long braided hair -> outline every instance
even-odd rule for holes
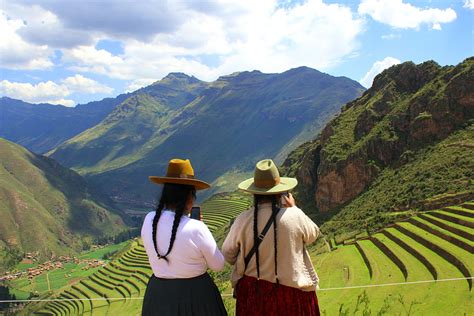
[[[258,205],[264,200],[268,200],[269,196],[271,198],[272,208],[272,213],[274,233],[274,263],[276,280],[276,284],[279,284],[278,271],[278,263],[277,259],[278,251],[277,253],[278,248],[277,243],[277,227],[276,214],[280,211],[280,207],[278,206],[278,202],[277,195],[266,196],[264,195],[254,195],[254,219],[253,232],[254,244],[258,243],[257,242],[258,236]],[[259,279],[260,274],[259,261],[259,251],[257,246],[256,251],[256,256],[257,278]]]
[[[155,250],[159,259],[162,259],[168,262],[168,258],[167,257],[172,250],[180,220],[185,211],[186,203],[191,194],[192,198],[196,198],[196,191],[194,186],[178,184],[171,184],[165,183],[163,188],[153,221],[152,228],[153,242]],[[157,225],[162,212],[165,207],[170,208],[175,210],[174,220],[171,232],[170,242],[166,253],[162,256],[158,251],[156,238],[157,232]]]

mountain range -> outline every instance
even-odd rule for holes
[[[128,94],[123,94],[113,98],[107,98],[100,101],[96,101],[85,104],[80,104],[73,108],[49,104],[32,104],[18,100],[5,97],[0,97],[0,137],[7,139],[21,145],[38,154],[42,154],[54,148],[70,138],[91,127],[97,124],[119,104],[127,98]]]
[[[306,67],[301,67],[278,74],[265,74],[258,71],[236,73],[208,83],[180,73],[172,73],[158,82],[135,92],[121,103],[97,125],[68,140],[51,151],[47,155],[81,174],[122,205],[149,208],[156,192],[156,187],[149,184],[147,176],[164,173],[169,159],[177,157],[190,159],[199,177],[214,184],[214,190],[207,192],[207,196],[217,191],[232,188],[252,171],[256,161],[269,156],[280,162],[296,146],[310,139],[344,104],[360,95],[365,90],[359,83],[344,77],[334,77]]]
[[[173,73],[149,86],[128,94],[83,105],[77,110],[50,105],[33,105],[2,97],[0,104],[1,134],[50,157],[36,154],[7,140],[0,139],[0,198],[1,224],[0,247],[6,249],[43,250],[58,253],[80,248],[84,239],[115,234],[125,229],[123,210],[150,210],[158,188],[147,181],[147,175],[164,174],[168,160],[175,157],[190,158],[199,178],[212,182],[221,190],[234,190],[236,182],[250,175],[257,160],[268,156],[282,162],[281,174],[298,177],[299,185],[295,192],[299,205],[321,223],[326,233],[361,230],[360,222],[371,228],[386,224],[408,209],[424,209],[448,201],[474,199],[473,171],[474,167],[474,58],[469,58],[456,66],[440,66],[432,60],[418,65],[408,62],[391,67],[377,76],[367,92],[356,82],[344,77],[337,78],[306,67],[296,68],[280,74],[266,74],[256,71],[234,73],[209,83],[181,73]],[[68,124],[77,126],[66,134]]]
[[[256,161],[268,156],[280,161],[294,148],[313,137],[340,108],[345,103],[359,96],[365,90],[359,83],[344,77],[334,77],[306,67],[301,67],[278,74],[265,74],[258,71],[235,73],[212,82],[205,82],[181,73],[172,73],[151,85],[130,93],[70,108],[48,104],[35,105],[5,97],[0,99],[0,164],[0,262],[14,261],[13,254],[37,250],[43,255],[71,253],[80,250],[87,241],[120,233],[130,222],[125,210],[134,215],[141,210],[151,210],[159,187],[148,183],[148,175],[165,173],[168,160],[177,157],[191,159],[197,176],[216,185],[217,190],[208,192],[207,197],[218,190],[234,190],[237,182],[250,175]]]

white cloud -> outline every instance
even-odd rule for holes
[[[320,0],[311,0],[285,8],[279,7],[276,0],[263,0],[258,2],[250,1],[232,2],[220,1],[204,13],[200,11],[185,9],[182,13],[187,19],[172,31],[155,35],[152,40],[145,42],[135,39],[123,40],[124,53],[119,55],[113,55],[104,50],[99,50],[92,46],[81,46],[64,50],[63,60],[75,71],[97,73],[124,80],[137,80],[143,78],[159,79],[170,72],[178,71],[193,75],[204,80],[214,80],[220,75],[237,71],[258,69],[265,72],[278,72],[303,65],[324,70],[336,65],[356,51],[360,47],[356,37],[364,31],[364,21],[354,16],[350,8],[342,5],[324,3]],[[214,56],[215,64],[211,65],[205,63],[202,56]],[[207,5],[212,6],[211,1]]]
[[[6,12],[0,9],[0,57],[0,67],[15,69],[31,70],[38,69],[46,69],[52,67],[53,64],[48,57],[54,52],[45,45],[37,45],[31,44],[23,40],[16,32],[25,27],[24,21],[20,19],[13,19],[8,16]]]
[[[71,100],[67,100],[63,99],[71,93],[65,86],[57,84],[51,81],[41,82],[35,85],[28,83],[11,82],[7,80],[2,80],[0,83],[0,93],[9,97],[20,99],[27,102],[38,103],[51,103],[55,101],[55,104],[58,104],[60,100],[67,101],[66,103],[70,103]]]
[[[61,104],[67,106],[74,106],[75,102],[70,99],[64,99],[74,93],[87,93],[91,94],[100,93],[111,93],[113,89],[81,75],[76,74],[75,76],[69,77],[62,80],[60,85],[52,81],[40,82],[36,84],[15,82],[11,82],[7,80],[0,81],[0,94],[17,99],[32,103],[42,103]]]
[[[369,15],[375,20],[381,23],[387,24],[394,28],[407,29],[418,29],[423,24],[429,25],[432,29],[441,30],[441,24],[451,22],[455,20],[457,16],[455,11],[451,8],[443,9],[434,8],[422,9],[414,6],[401,0],[362,0],[358,8],[359,15]]]
[[[128,85],[125,92],[132,92],[144,87],[145,87],[155,82],[157,80],[152,78],[147,78],[145,79],[139,79],[135,80],[128,84]]]
[[[101,84],[94,80],[85,77],[79,74],[74,75],[76,76],[69,77],[63,80],[62,79],[62,84],[67,87],[69,91],[74,92],[90,94],[94,94],[101,93],[109,94],[113,92],[113,89],[107,86]]]
[[[327,70],[357,53],[359,35],[364,32],[364,19],[352,12],[349,6],[325,3],[321,0],[310,0],[283,6],[279,0],[240,1],[224,0],[167,2],[151,1],[131,5],[128,1],[113,1],[109,0],[86,2],[72,1],[65,6],[63,1],[19,0],[5,6],[9,16],[22,23],[21,27],[13,28],[8,37],[14,38],[34,48],[22,59],[34,62],[33,54],[42,51],[37,47],[43,47],[48,67],[53,64],[47,59],[56,49],[60,51],[60,65],[80,74],[93,73],[131,82],[130,87],[139,87],[141,79],[154,80],[161,78],[171,72],[183,72],[204,80],[214,80],[219,76],[237,71],[257,69],[266,72],[279,72],[303,65],[323,70]],[[120,42],[123,51],[117,54],[95,47],[102,40]]]
[[[392,57],[387,57],[380,61],[376,61],[368,72],[367,72],[363,78],[358,81],[364,86],[364,87],[369,88],[372,86],[373,80],[376,76],[384,70],[392,66],[400,63],[400,60],[397,59]]]
[[[76,102],[72,100],[68,99],[54,99],[52,100],[47,100],[40,102],[43,103],[47,103],[55,105],[61,105],[69,107],[74,107],[76,104]]]
[[[469,9],[474,10],[474,0],[465,0],[464,3],[463,7]]]

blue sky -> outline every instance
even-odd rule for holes
[[[432,59],[443,65],[454,65],[474,54],[474,0],[442,1],[372,0],[350,1],[322,0],[288,1],[265,0],[153,1],[105,0],[72,1],[49,0],[0,0],[0,94],[34,103],[47,102],[69,106],[114,96],[127,91],[133,91],[162,78],[170,72],[183,72],[208,82],[234,72],[258,69],[263,72],[281,72],[299,66],[308,66],[336,76],[345,76],[358,81],[369,88],[375,75],[394,64],[410,60],[418,63]]]

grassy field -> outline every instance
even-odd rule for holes
[[[465,238],[421,218],[427,212],[385,228],[369,236],[361,236],[335,247],[331,252],[322,251],[323,247],[314,246],[310,248],[311,257],[320,278],[320,283],[317,293],[322,315],[466,315],[474,309],[474,300],[470,283],[465,279],[446,281],[473,275],[473,253],[462,248],[473,244],[472,238]],[[50,297],[65,298],[92,298],[96,300],[64,301],[30,306],[25,312],[45,313],[51,315],[69,315],[73,314],[92,315],[139,315],[146,286],[151,270],[141,241],[137,239],[130,244],[118,258],[74,285],[61,288]],[[223,198],[215,198],[203,204],[204,221],[210,225],[214,234],[221,233],[238,213],[237,208],[241,211],[248,207],[249,200],[234,201]],[[223,272],[210,273],[216,281],[230,315],[234,314],[235,300],[229,296],[232,292],[229,280],[231,268],[227,264]],[[459,212],[449,220],[443,220],[444,224],[472,233],[471,224],[474,212],[465,204],[457,208]],[[433,217],[450,211],[440,210],[428,212]],[[448,239],[437,236],[432,232],[446,234]],[[427,226],[419,226],[411,220],[422,222]],[[459,240],[464,242],[461,246],[457,244]],[[218,220],[218,213],[222,219]]]
[[[400,269],[371,239],[356,240],[361,250],[365,253],[372,271],[372,279],[369,275],[369,267],[365,264],[361,253],[354,244],[340,246],[331,252],[313,256],[313,261],[321,279],[318,297],[322,313],[328,315],[351,315],[366,312],[394,315],[468,315],[474,308],[474,297],[467,280],[440,281],[425,283],[435,279],[428,268],[414,255],[392,239],[387,237],[386,232],[390,234],[411,247],[424,257],[435,268],[437,280],[466,277],[457,264],[445,256],[444,251],[452,255],[467,268],[468,276],[472,276],[474,269],[474,257],[472,253],[409,222],[399,222],[396,226],[387,228],[372,236],[388,247],[407,269],[407,283]],[[397,229],[397,225],[441,248],[441,252],[430,249],[403,231]],[[473,211],[462,206],[457,208],[465,212],[468,216],[456,215],[455,217],[468,223],[472,221]],[[434,225],[430,225],[434,229],[472,245],[473,240],[468,240]],[[333,289],[348,286],[368,286],[363,288]],[[472,228],[452,223],[456,226],[472,232]],[[378,287],[373,285],[386,284],[399,283],[401,284]],[[430,214],[447,212],[440,210]]]

